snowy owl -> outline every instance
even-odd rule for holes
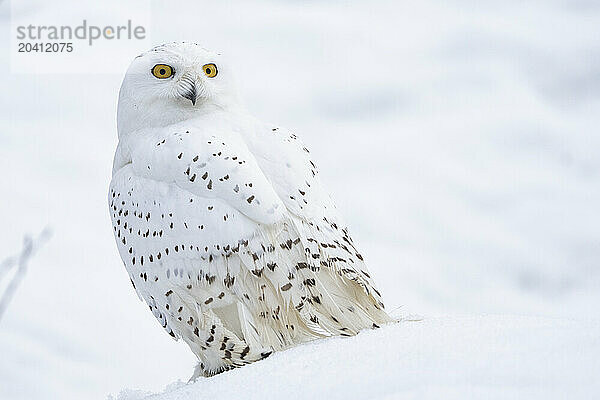
[[[366,328],[374,328],[391,320],[361,256],[319,179],[318,170],[307,149],[296,135],[287,129],[259,121],[246,111],[235,90],[229,66],[220,55],[188,42],[160,45],[137,57],[126,72],[119,94],[117,122],[119,142],[115,154],[108,201],[118,250],[135,289],[166,331],[175,339],[182,339],[199,359],[193,377],[209,376],[265,358],[273,352],[315,339],[331,336],[351,336]]]

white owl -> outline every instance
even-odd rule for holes
[[[200,361],[192,377],[209,376],[265,358],[274,351],[319,338],[336,335],[349,336],[392,320],[383,309],[381,296],[333,203],[321,184],[316,166],[302,142],[289,130],[259,121],[246,111],[233,87],[230,69],[220,55],[189,43],[174,43],[159,46],[137,57],[127,71],[120,90],[118,108],[118,146],[116,150],[109,194],[109,206],[118,249],[136,291],[169,334],[186,342]]]

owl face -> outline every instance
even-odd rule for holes
[[[156,47],[134,59],[127,72],[122,84],[119,99],[119,132],[126,124],[120,120],[137,121],[138,125],[161,126],[189,118],[193,118],[194,114],[217,108],[225,109],[238,103],[237,94],[233,86],[229,70],[220,54],[211,52],[193,43],[172,43]]]

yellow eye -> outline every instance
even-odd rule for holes
[[[210,78],[212,78],[216,76],[218,72],[217,67],[214,63],[209,63],[211,64],[206,64],[202,67],[205,74]]]
[[[172,67],[168,65],[162,64],[156,64],[152,69],[152,74],[157,78],[161,79],[165,79],[170,77],[173,75],[174,71]]]

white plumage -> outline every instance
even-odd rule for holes
[[[127,72],[120,91],[118,113],[119,144],[116,151],[109,197],[110,212],[119,251],[135,289],[170,335],[184,340],[200,360],[195,374],[208,376],[264,358],[273,351],[318,338],[335,335],[355,335],[359,330],[392,321],[383,309],[381,298],[329,195],[324,191],[309,152],[294,134],[285,129],[258,121],[245,111],[235,92],[227,63],[221,57],[194,44],[176,43],[157,47],[135,59]]]

